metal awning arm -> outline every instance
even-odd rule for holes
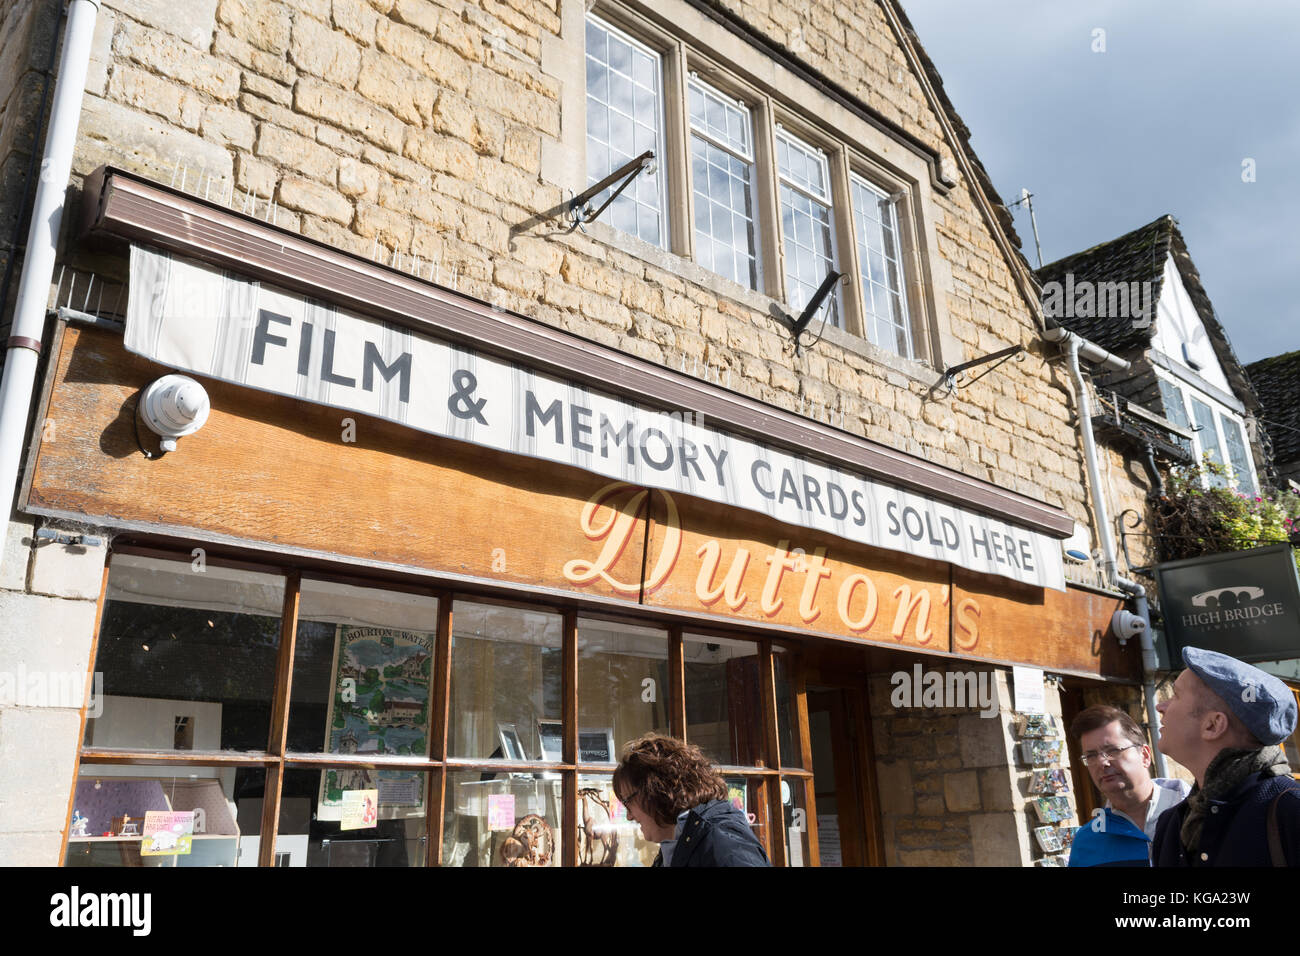
[[[569,204],[569,216],[574,225],[587,224],[594,221],[627,187],[639,174],[654,162],[654,151],[645,151],[572,199]],[[592,211],[589,206],[590,200],[621,179],[621,183],[599,208]]]

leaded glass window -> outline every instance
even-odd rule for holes
[[[588,17],[586,28],[587,107],[587,182],[593,185],[646,150],[652,150],[657,158],[663,155],[663,102],[662,63],[658,54],[595,17]],[[653,168],[642,171],[611,205],[606,220],[616,228],[659,246],[664,246],[663,214],[665,203],[661,173]],[[592,200],[596,208],[605,201],[608,191]]]
[[[834,244],[831,217],[831,196],[828,158],[824,152],[800,141],[778,127],[776,137],[784,250],[787,299],[794,313],[801,312],[834,265]],[[827,305],[827,320],[836,325],[843,325],[838,305],[833,295]]]
[[[689,84],[689,96],[696,247],[696,258],[702,266],[752,289],[758,287],[759,274],[756,251],[753,204],[754,164],[751,117],[746,107],[693,77]]]
[[[860,269],[865,331],[870,342],[910,359],[914,354],[911,331],[906,309],[896,206],[891,197],[858,177],[852,176],[850,185]]]

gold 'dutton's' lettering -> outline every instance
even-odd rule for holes
[[[873,581],[865,574],[857,573],[846,578],[839,590],[837,600],[837,610],[842,623],[852,632],[861,633],[870,629],[875,620],[878,609],[878,593]],[[866,603],[863,612],[856,620],[852,618],[850,609],[855,589],[861,584],[866,590]]]
[[[604,542],[600,553],[594,561],[572,559],[563,566],[562,573],[567,580],[577,585],[587,585],[599,579],[621,594],[633,595],[659,587],[668,577],[680,552],[681,534],[679,515],[675,501],[665,492],[660,492],[666,504],[663,543],[653,569],[644,580],[631,583],[619,581],[609,572],[625,551],[639,523],[638,516],[649,492],[639,489],[620,509],[607,502],[618,493],[633,486],[623,482],[614,482],[599,489],[584,505],[580,518],[581,530],[590,539]],[[608,509],[601,521],[598,517],[604,508]]]
[[[790,540],[781,539],[772,554],[765,559],[769,566],[769,571],[761,595],[761,610],[766,617],[774,617],[784,605],[784,600],[778,594],[784,572],[797,570],[799,562],[798,557],[792,556],[789,551]]]
[[[798,607],[799,614],[804,623],[812,623],[820,614],[820,610],[815,604],[818,587],[822,579],[829,579],[833,572],[825,565],[826,547],[817,547],[812,556],[806,560],[805,580]]]
[[[979,620],[981,612],[978,602],[968,597],[961,599],[956,608],[956,627],[953,640],[957,647],[963,650],[972,650],[977,644],[979,640]]]
[[[894,589],[893,596],[899,602],[891,633],[895,640],[902,640],[908,620],[914,609],[918,609],[915,627],[915,634],[917,642],[924,645],[929,643],[933,636],[933,632],[929,625],[931,597],[928,589],[922,588],[913,596],[910,585],[904,584]]]
[[[750,552],[744,548],[737,549],[723,583],[715,588],[711,585],[715,579],[720,562],[721,546],[715,538],[705,542],[697,551],[697,556],[701,558],[701,567],[697,577],[695,591],[697,599],[705,606],[711,606],[723,597],[731,611],[738,611],[748,599],[741,587],[750,557]]]

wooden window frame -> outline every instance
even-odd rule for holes
[[[478,771],[560,773],[562,781],[562,866],[576,866],[579,775],[612,773],[614,765],[578,762],[578,620],[595,616],[573,605],[546,598],[530,601],[414,584],[407,580],[349,574],[345,569],[301,568],[292,563],[213,555],[207,563],[280,575],[285,581],[266,749],[259,751],[154,751],[79,745],[73,785],[84,767],[101,765],[261,767],[266,772],[258,866],[274,866],[281,800],[286,772],[343,766],[419,770],[426,778],[425,866],[441,866],[448,774]],[[425,595],[437,600],[428,757],[380,758],[287,750],[288,728],[303,580]],[[561,762],[451,758],[448,747],[453,612],[457,599],[556,613],[562,617],[563,649],[562,679],[563,751]],[[784,823],[780,792],[781,779],[812,781],[800,655],[797,644],[758,636],[749,638],[758,648],[763,751],[759,766],[717,765],[719,773],[757,783],[762,799],[754,810],[773,865],[785,865],[790,857]],[[600,620],[665,629],[668,641],[670,733],[690,740],[685,711],[683,624],[647,614],[600,613]],[[799,748],[804,769],[781,765],[773,646],[789,654],[794,747]],[[89,664],[89,681],[98,661],[99,634],[114,558],[130,554],[189,564],[193,554],[160,546],[126,546],[112,548],[104,570]],[[807,820],[813,863],[816,859],[815,809],[811,803],[811,787],[805,784]],[[710,628],[691,629],[692,638],[711,635]],[[59,865],[64,865],[69,844],[65,836]],[[720,635],[738,640],[736,631]],[[73,798],[70,794],[68,815],[71,819]],[[81,714],[84,739],[86,709]]]

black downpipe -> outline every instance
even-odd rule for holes
[[[1144,448],[1144,455],[1143,462],[1151,479],[1152,485],[1151,496],[1162,499],[1165,495],[1165,490],[1163,480],[1156,463],[1153,444],[1146,442]]]

